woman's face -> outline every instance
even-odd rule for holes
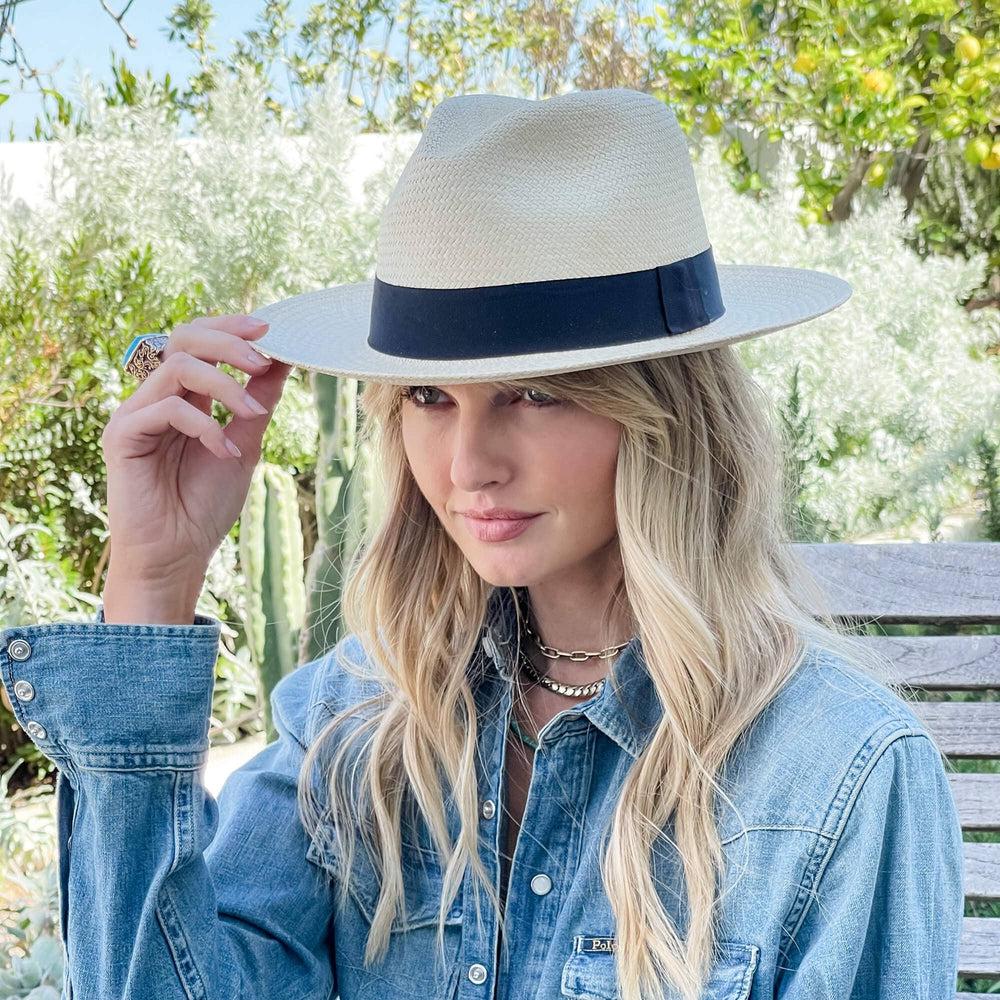
[[[493,382],[409,387],[410,398],[402,400],[403,445],[416,482],[443,525],[481,577],[493,586],[527,586],[539,581],[592,575],[595,579],[603,576],[610,542],[616,539],[614,485],[621,424],[594,414],[568,400],[545,395],[539,389],[501,390]],[[538,516],[520,522],[471,520],[465,511],[499,506]]]

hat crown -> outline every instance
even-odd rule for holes
[[[538,100],[484,93],[453,96],[436,105],[383,210],[378,233],[376,275],[383,282],[419,288],[465,288],[637,272],[693,257],[710,246],[685,134],[671,109],[655,97],[626,87],[572,92]]]

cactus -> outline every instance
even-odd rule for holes
[[[306,572],[307,601],[306,626],[301,637],[300,656],[304,662],[317,658],[334,646],[344,631],[340,608],[340,595],[344,569],[363,538],[370,503],[367,448],[357,449],[358,380],[313,372],[311,377],[319,418],[319,444],[315,482],[317,538]]]
[[[369,447],[357,445],[358,409],[358,380],[310,372],[319,419],[319,442],[315,480],[317,539],[303,577],[303,544],[295,481],[279,467],[264,462],[256,469],[240,522],[240,559],[248,584],[246,633],[253,661],[257,666],[267,741],[276,737],[270,715],[270,693],[277,682],[301,663],[322,657],[343,635],[344,627],[339,605],[343,573],[365,536],[374,505]]]
[[[269,709],[271,691],[282,677],[292,672],[298,664],[297,647],[304,619],[305,599],[303,572],[303,544],[295,479],[289,473],[274,464],[262,462],[255,470],[241,518],[239,536],[240,562],[248,584],[246,634],[253,661],[257,666],[260,698],[264,711],[265,732],[268,743],[277,737]]]

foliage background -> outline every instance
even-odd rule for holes
[[[690,139],[698,185],[716,260],[814,267],[840,274],[855,287],[849,303],[820,320],[740,344],[744,360],[767,390],[786,438],[795,487],[790,516],[797,540],[1000,539],[1000,394],[996,389],[1000,351],[1000,182],[990,157],[1000,157],[998,10],[996,2],[824,3],[769,5],[763,2],[585,5],[563,3],[315,5],[301,25],[292,24],[287,3],[264,2],[255,28],[222,60],[207,42],[212,6],[193,0],[175,5],[166,20],[177,43],[198,55],[198,73],[183,81],[137,77],[122,60],[111,63],[109,84],[82,78],[73,99],[52,89],[34,137],[60,144],[51,202],[35,208],[8,203],[0,224],[0,628],[25,621],[91,620],[102,590],[108,538],[100,431],[132,386],[121,378],[120,355],[135,333],[168,329],[196,314],[240,312],[307,289],[371,277],[379,211],[433,105],[451,94],[485,89],[536,97],[600,86],[634,86],[670,102]],[[0,938],[15,946],[0,989],[22,997],[58,981],[50,809],[53,771],[0,703],[0,852],[11,859],[0,880],[0,904],[10,907]],[[237,523],[214,557],[198,609],[223,621],[211,737],[220,744],[261,732],[261,705],[245,627],[247,602]],[[264,458],[294,476],[307,552],[316,538],[315,483],[318,421],[310,377],[294,370],[265,440]],[[343,180],[357,142],[375,138],[381,143],[379,164],[353,197]],[[279,101],[271,82],[278,71],[291,82],[291,101]],[[29,68],[23,47],[10,64],[23,81]]]

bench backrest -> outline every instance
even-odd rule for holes
[[[797,544],[793,547],[820,583],[833,616],[852,625],[864,624],[937,626],[947,633],[959,625],[1000,624],[1000,542],[875,544],[841,543]],[[893,680],[930,693],[929,698],[940,699],[943,692],[960,692],[958,699],[910,702],[943,750],[963,830],[1000,834],[1000,767],[982,763],[1000,761],[1000,635],[942,635],[865,637],[893,662]],[[1000,911],[1000,842],[966,842],[964,846],[966,910]],[[959,977],[1000,978],[1000,916],[965,916],[959,958]],[[983,993],[957,993],[962,1000],[988,995]],[[950,766],[960,761],[970,771],[954,772]]]

